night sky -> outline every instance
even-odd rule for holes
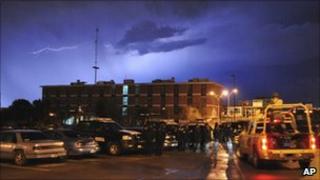
[[[250,99],[263,96],[271,96],[272,92],[279,92],[286,102],[312,102],[319,106],[319,75],[319,3],[315,1],[311,2],[285,1],[281,2],[263,1],[247,2],[197,1],[199,2],[165,1],[150,2],[141,1],[98,1],[94,2],[84,1],[52,2],[53,1],[1,2],[1,105],[5,107],[11,104],[14,99],[21,98],[32,100],[41,98],[41,85],[68,84],[79,79],[93,84],[94,76],[92,68],[94,61],[94,50],[95,28],[99,27],[99,47],[98,64],[100,68],[97,80],[114,80],[120,84],[125,78],[134,79],[138,82],[149,82],[157,78],[165,79],[176,77],[176,81],[185,81],[194,77],[208,78],[224,85],[228,88],[232,88],[232,81],[231,74],[235,74],[240,99]]]

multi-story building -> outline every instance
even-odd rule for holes
[[[66,85],[50,85],[42,86],[43,92],[42,91],[43,100],[48,102],[49,110],[56,114],[64,114],[65,117],[71,113],[80,112],[86,115],[98,115],[110,116],[114,118],[127,119],[133,119],[139,117],[148,115],[155,116],[159,116],[165,118],[186,119],[205,118],[217,117],[219,106],[219,102],[218,98],[213,97],[209,92],[217,94],[221,93],[223,86],[207,79],[192,79],[187,82],[176,82],[174,78],[167,80],[155,80],[150,83],[135,83],[134,80],[124,80],[122,84],[117,84],[113,81],[100,81],[95,84],[89,84],[79,81]]]

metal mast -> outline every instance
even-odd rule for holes
[[[94,70],[94,83],[98,82],[97,81],[97,72],[99,68],[97,65],[98,57],[98,34],[99,30],[100,29],[96,28],[96,32],[95,47],[95,57],[94,66],[92,67]]]

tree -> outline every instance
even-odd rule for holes
[[[40,99],[36,100],[35,100],[32,102],[33,106],[33,112],[32,116],[33,122],[34,123],[38,125],[44,124],[47,123],[48,119],[47,117],[48,115],[48,110],[47,103],[44,101]]]
[[[9,108],[11,112],[13,123],[19,125],[26,125],[31,124],[32,120],[33,108],[32,104],[27,100],[23,99],[18,99],[14,101],[13,101],[12,105]]]

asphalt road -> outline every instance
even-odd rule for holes
[[[76,159],[69,159],[62,163],[50,160],[33,162],[25,167],[18,167],[8,162],[1,162],[0,167],[0,179],[156,179],[184,179],[188,178],[195,179],[205,179],[208,173],[210,162],[208,155],[204,153],[182,152],[166,152],[161,156],[129,155],[125,155],[117,157],[105,155],[97,155],[97,157]]]
[[[313,176],[307,177],[309,176],[302,176],[302,169],[299,168],[299,166],[298,162],[275,163],[270,164],[261,169],[256,169],[251,166],[248,162],[244,161],[236,161],[238,162],[238,166],[242,175],[245,179],[255,179],[255,180],[259,179],[263,180],[268,179],[268,180],[283,179],[288,179],[292,180],[297,179],[315,179],[319,180],[320,178],[320,161],[319,150],[316,155],[316,157],[312,162],[310,166],[313,167],[317,168],[317,173]]]
[[[238,160],[236,156],[231,160],[222,147],[219,151],[218,158],[214,159],[212,155],[212,151],[208,148],[207,152],[184,152],[172,151],[166,152],[161,156],[148,156],[141,154],[129,154],[118,157],[100,154],[95,157],[85,157],[78,159],[69,159],[64,162],[60,162],[49,160],[33,161],[28,165],[23,167],[15,166],[11,162],[5,161],[0,161],[0,179],[91,179],[167,179],[264,179],[320,179],[319,152],[311,166],[316,167],[318,171],[315,177],[305,177],[301,176],[301,171],[297,163],[288,163],[274,164],[263,169],[255,169],[247,162]]]

